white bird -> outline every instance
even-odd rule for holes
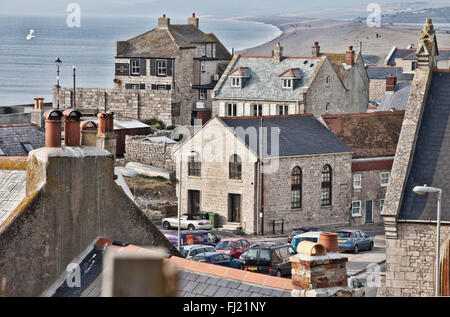
[[[34,34],[34,30],[32,29],[30,29],[30,33],[28,34],[26,38],[27,40],[31,40],[31,39],[35,38],[35,35],[32,34]]]

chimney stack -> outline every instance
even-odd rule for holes
[[[347,51],[346,54],[346,65],[349,66],[353,66],[354,64],[354,55],[355,53],[353,49],[353,46],[349,46]]]
[[[98,113],[97,118],[98,116],[98,128],[97,139],[96,143],[97,147],[104,149],[108,151],[114,155],[116,154],[117,140],[117,136],[114,132],[114,113],[109,111],[105,113]]]
[[[198,28],[199,26],[199,17],[198,19],[195,15],[195,13],[192,13],[192,17],[189,17],[188,20],[188,24],[192,25]]]
[[[97,134],[97,125],[95,122],[91,121],[84,121],[80,123],[81,137],[81,145],[84,146],[96,146]]]
[[[319,42],[315,42],[313,46],[312,47],[312,56],[315,57],[319,57],[320,53],[320,49]]]
[[[167,18],[165,13],[163,16],[159,18],[158,19],[158,28],[167,29],[170,25],[170,18]]]
[[[43,108],[43,102],[44,98],[34,98],[35,102],[35,104],[34,109],[38,110],[42,110]]]
[[[77,110],[73,109],[67,109],[63,111],[64,119],[64,142],[65,146],[80,146],[80,124],[81,112]]]
[[[394,92],[395,90],[397,79],[397,77],[394,77],[391,73],[386,79],[386,92]]]
[[[61,119],[63,116],[62,112],[58,110],[48,110],[42,115],[45,119],[45,147],[61,147]]]
[[[280,44],[280,42],[278,42],[275,47],[273,52],[273,56],[275,61],[280,62],[282,60],[282,56],[283,48]]]

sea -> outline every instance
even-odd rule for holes
[[[0,15],[0,106],[8,106],[34,103],[34,97],[45,97],[44,102],[51,102],[52,86],[56,84],[56,68],[55,61],[58,57],[63,61],[60,71],[60,85],[64,87],[73,87],[72,67],[76,66],[76,87],[93,88],[113,88],[114,68],[114,43],[118,40],[125,40],[146,32],[156,27],[156,19],[148,17],[114,16],[82,16],[80,27],[68,27],[65,16],[28,16],[22,15],[12,16]],[[257,22],[215,18],[200,18],[200,29],[206,33],[213,32],[230,51],[237,51],[265,43],[279,36],[282,32],[275,26]],[[35,39],[27,40],[30,29],[34,30]],[[171,23],[187,23],[183,20],[172,20]]]

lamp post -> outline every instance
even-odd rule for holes
[[[60,107],[60,67],[62,63],[62,62],[59,57],[58,58],[55,62],[57,69],[57,103],[57,109],[61,108]]]
[[[185,155],[189,158],[195,155],[192,153],[180,153],[180,157],[179,172],[180,170],[179,177],[179,188],[178,207],[178,215],[177,213],[178,219],[178,236],[177,247],[178,251],[180,250],[181,236],[181,206],[182,198],[181,200],[182,192],[182,177],[183,155]]]
[[[76,68],[74,64],[73,66],[73,107],[71,108],[76,108]]]
[[[435,296],[438,297],[440,290],[440,268],[439,264],[440,256],[440,231],[441,209],[441,202],[442,190],[438,188],[431,187],[425,186],[415,186],[413,190],[416,194],[422,195],[426,193],[438,193],[437,208],[437,217],[436,240],[436,254],[435,271],[436,277]]]

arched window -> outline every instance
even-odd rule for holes
[[[321,205],[324,206],[328,206],[332,204],[332,170],[330,166],[328,165],[324,165],[322,169],[321,178]]]
[[[201,162],[200,155],[196,152],[191,152],[188,163],[188,175],[191,176],[201,176]]]
[[[302,172],[300,168],[296,166],[296,167],[293,168],[291,175],[291,208],[294,209],[301,208],[302,206]]]
[[[233,154],[230,159],[229,166],[229,178],[232,179],[239,179],[239,181],[242,177],[242,164],[240,156],[236,154]]]

